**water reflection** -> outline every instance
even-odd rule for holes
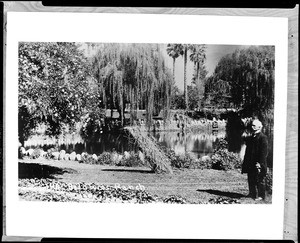
[[[243,159],[245,151],[245,145],[241,135],[241,130],[231,126],[232,129],[221,130],[211,133],[205,132],[188,132],[184,133],[180,132],[165,132],[163,131],[152,133],[151,134],[159,144],[171,149],[177,154],[189,153],[193,158],[200,158],[203,156],[212,154],[216,143],[218,139],[226,137],[229,147],[229,151],[237,152]],[[123,133],[108,133],[110,134],[101,135],[98,141],[86,141],[78,134],[69,134],[61,136],[57,138],[45,136],[32,136],[29,140],[25,142],[25,149],[40,147],[45,151],[50,148],[56,147],[60,150],[64,149],[67,153],[71,153],[74,151],[78,153],[86,152],[90,154],[94,154],[98,155],[104,152],[110,152],[115,151],[119,153],[124,153],[124,151],[138,151],[137,145],[133,141],[129,139],[129,136]],[[273,158],[273,138],[272,134],[267,134],[269,139],[269,145],[268,166],[271,167]]]
[[[177,155],[187,153],[193,154],[192,155],[197,158],[200,158],[205,155],[209,155],[209,154],[213,153],[215,143],[217,139],[224,138],[226,134],[225,131],[218,131],[220,132],[209,133],[211,134],[205,133],[195,133],[189,132],[185,133],[179,132],[157,132],[151,134],[156,140],[160,145],[164,146],[173,150]]]
[[[56,139],[52,137],[40,136],[34,136],[24,143],[26,149],[39,147],[46,151],[50,148],[56,147],[60,150],[64,150],[68,153],[74,152],[79,153],[86,152],[90,154],[96,154],[98,155],[104,152],[109,152],[116,151],[119,153],[124,153],[124,151],[137,151],[137,147],[132,140],[130,140],[129,136],[125,134],[112,133],[100,136],[99,140],[95,141],[86,141],[78,134],[71,134],[60,137]],[[220,131],[216,133],[198,133],[166,132],[159,132],[151,133],[158,143],[173,150],[177,154],[182,154],[188,152],[198,158],[213,153],[214,145],[217,139],[225,137],[226,133]]]
[[[246,148],[244,139],[242,135],[245,131],[246,127],[241,117],[238,113],[233,112],[228,114],[226,123],[223,122],[222,129],[215,132],[209,132],[208,129],[203,132],[187,132],[183,133],[180,131],[158,131],[154,133],[151,133],[158,143],[173,150],[177,154],[181,154],[188,153],[195,158],[200,158],[206,155],[210,155],[213,153],[215,145],[218,139],[226,137],[228,144],[228,150],[232,152],[238,153],[243,160]],[[124,153],[124,151],[137,151],[137,146],[129,139],[128,135],[121,133],[110,133],[102,134],[97,141],[89,141],[85,140],[78,134],[73,133],[62,135],[57,138],[39,135],[40,136],[32,136],[25,144],[25,149],[38,147],[46,151],[50,148],[57,147],[59,150],[64,149],[68,153],[74,152],[79,153],[85,152],[98,155],[106,151],[108,152],[115,151],[119,153]],[[266,121],[264,125],[263,132],[267,135],[269,144],[269,153],[267,158],[268,166],[272,168],[273,162],[273,123]],[[224,129],[225,123],[226,125],[226,129]],[[200,121],[195,122],[199,123]]]
[[[60,150],[64,149],[67,153],[71,153],[74,151],[78,153],[86,152],[90,154],[94,154],[98,155],[104,152],[109,152],[116,151],[119,153],[124,153],[124,151],[137,151],[137,146],[129,139],[128,135],[121,133],[118,134],[114,133],[101,135],[98,141],[89,141],[85,140],[78,134],[69,135],[61,136],[57,139],[52,137],[40,136],[34,136],[25,142],[25,149],[34,148],[42,148],[45,152],[50,148],[56,147]]]

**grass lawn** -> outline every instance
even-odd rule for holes
[[[223,171],[208,169],[186,169],[182,170],[174,169],[174,174],[156,174],[151,172],[149,168],[134,167],[124,167],[104,165],[96,165],[84,164],[73,161],[50,160],[43,158],[37,159],[27,159],[19,160],[19,179],[33,179],[35,178],[44,179],[48,178],[57,180],[62,182],[75,184],[80,182],[102,184],[114,186],[116,184],[123,186],[131,186],[135,187],[140,184],[145,187],[146,191],[153,195],[164,198],[167,196],[176,195],[183,197],[190,203],[209,203],[220,198],[227,199],[237,199],[241,203],[271,203],[271,195],[267,196],[266,200],[258,202],[244,196],[248,194],[247,175],[243,174],[236,170],[228,171]]]

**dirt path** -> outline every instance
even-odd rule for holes
[[[43,158],[35,159],[19,160],[19,179],[25,179],[38,178],[42,179],[51,178],[67,183],[80,183],[80,182],[101,184],[113,186],[117,185],[122,186],[130,186],[135,187],[139,185],[143,186],[147,192],[160,197],[164,197],[174,195],[178,195],[193,203],[207,203],[220,198],[237,199],[242,203],[257,203],[256,201],[244,197],[248,192],[247,179],[246,175],[242,174],[238,171],[222,171],[203,169],[205,170],[196,169],[174,170],[174,174],[156,174],[151,172],[149,168],[136,168],[96,165],[83,164],[73,161],[62,161],[48,160]],[[271,199],[268,197],[265,203],[270,203]]]

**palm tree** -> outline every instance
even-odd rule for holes
[[[185,103],[185,108],[188,109],[188,99],[187,82],[187,59],[188,45],[186,44],[183,45],[183,49],[184,65],[184,87]]]
[[[175,67],[176,59],[181,55],[182,51],[182,45],[180,44],[168,44],[166,49],[167,53],[173,60],[173,72],[172,74],[173,84],[175,84]],[[167,94],[169,97],[167,105],[167,111],[170,107],[170,100],[172,95],[171,91],[171,87],[168,91],[167,89]],[[170,87],[170,85],[167,85],[167,87]],[[167,115],[166,116],[168,119]]]
[[[175,66],[176,58],[178,58],[181,54],[182,56],[182,45],[180,44],[168,44],[167,47],[167,53],[173,60],[173,83],[175,83]]]
[[[189,47],[189,45],[185,44],[168,44],[167,49],[167,54],[173,58],[173,80],[175,80],[175,61],[179,56],[183,56],[184,60],[184,93],[185,107],[187,110],[188,106],[188,101],[187,82],[187,59],[187,55]]]
[[[194,82],[195,82],[199,97],[199,103],[198,105],[200,109],[201,105],[201,101],[200,97],[202,94],[203,84],[201,83],[201,79],[205,78],[200,76],[206,76],[207,72],[205,69],[204,65],[203,65],[206,58],[206,56],[205,52],[206,46],[204,45],[189,45],[189,49],[191,52],[190,56],[189,56],[191,61],[194,63]]]
[[[175,60],[179,55],[184,57],[184,95],[185,105],[185,109],[188,109],[188,100],[187,81],[187,64],[188,58],[187,60],[187,55],[189,48],[190,45],[186,44],[168,44],[167,51],[168,55],[172,57],[173,59],[173,79],[175,79]]]

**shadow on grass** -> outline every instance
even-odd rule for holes
[[[57,175],[61,175],[65,173],[73,173],[77,171],[70,169],[64,169],[52,166],[47,165],[43,165],[35,163],[20,163],[19,161],[19,167],[18,165],[19,173],[19,179],[31,179],[35,178],[40,179],[45,179],[49,178],[50,179],[54,179],[56,174]]]
[[[210,190],[212,189],[205,190],[201,190],[199,189],[196,191],[201,192],[205,192],[216,195],[221,196],[223,196],[233,198],[240,198],[245,197],[245,195],[238,193],[229,192],[216,190]]]
[[[102,169],[102,171],[106,171],[121,172],[130,172],[143,173],[147,173],[152,174],[150,173],[155,173],[154,171],[150,170],[143,170],[139,169],[135,170],[131,169]]]

